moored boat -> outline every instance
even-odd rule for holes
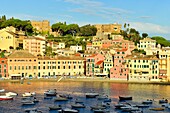
[[[6,94],[6,96],[17,96],[18,94],[14,92],[8,92],[4,94]]]
[[[164,111],[166,109],[162,107],[157,107],[159,108],[151,108],[148,110],[159,111]]]
[[[75,103],[71,104],[71,107],[74,108],[85,108],[85,105],[83,104],[78,103]]]
[[[96,93],[86,93],[85,96],[86,94],[86,98],[94,98],[98,96],[100,94]]]
[[[132,100],[132,96],[119,96],[119,100]]]
[[[54,101],[68,101],[68,99],[63,97],[58,97],[54,98]]]
[[[154,102],[151,100],[145,100],[147,101],[142,101],[142,104],[152,104]]]
[[[36,93],[34,92],[30,93],[32,92],[27,92],[21,95],[24,97],[31,97],[36,95]]]
[[[168,103],[168,99],[163,99],[159,100],[160,105],[162,103]]]
[[[61,105],[53,105],[55,106],[51,106],[50,105],[49,110],[58,110],[62,109]]]
[[[0,89],[0,93],[5,91],[5,89]]]
[[[56,94],[56,89],[51,89],[46,91],[45,90],[44,95],[49,96],[56,96],[57,92]]]
[[[0,96],[0,101],[5,100],[13,100],[13,97],[8,96],[4,95],[5,96]]]
[[[57,111],[60,113],[78,113],[79,111],[74,109],[66,108],[62,109]]]

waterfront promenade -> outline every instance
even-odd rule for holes
[[[29,82],[44,82],[42,81],[47,82],[61,82],[59,81],[66,82],[70,82],[68,81],[73,82],[104,82],[119,83],[127,83],[142,84],[159,84],[166,85],[170,85],[170,82],[166,81],[150,81],[146,82],[142,81],[135,81],[119,80],[110,80],[110,78],[102,77],[85,77],[87,76],[81,77],[83,76],[79,77],[70,77],[66,76],[64,77],[48,78],[37,78],[29,79],[25,79],[22,81],[26,83]],[[0,80],[0,82],[21,82],[21,80],[14,80],[6,79],[4,80]]]

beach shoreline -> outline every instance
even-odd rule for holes
[[[170,82],[150,82],[152,81],[148,82],[140,81],[141,82],[137,81],[133,81],[121,80],[110,80],[109,78],[105,78],[101,77],[100,78],[96,77],[80,78],[64,78],[60,79],[60,77],[56,78],[46,78],[32,79],[16,80],[4,79],[6,80],[0,80],[0,82],[22,82],[20,81],[25,82],[70,82],[68,81],[73,82],[102,82],[115,83],[119,83],[134,84],[151,84],[166,85],[170,85]]]

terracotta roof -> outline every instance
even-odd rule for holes
[[[103,63],[103,60],[101,60],[97,62],[96,65],[101,65],[99,64]]]
[[[23,50],[17,50],[15,51],[11,54],[7,57],[9,58],[36,58],[36,57],[27,51]]]
[[[116,52],[124,52],[128,50],[129,49],[124,48],[122,49],[116,49]]]
[[[66,57],[63,56],[59,56],[58,55],[57,60],[85,60],[85,58],[76,56],[72,56]]]
[[[92,55],[88,56],[89,57],[94,57],[98,54],[90,54]]]
[[[91,46],[93,44],[91,43],[87,43],[88,46]]]
[[[141,54],[143,55],[129,55],[124,58],[129,59],[135,59],[148,60],[158,60],[158,58],[154,55],[145,55]]]
[[[75,56],[81,56],[81,54],[80,53],[76,53]]]

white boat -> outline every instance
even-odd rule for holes
[[[6,96],[17,96],[18,94],[14,92],[8,92],[4,94],[6,94]]]
[[[85,105],[80,103],[74,103],[70,105],[72,106],[70,107],[75,108],[85,108]]]
[[[30,93],[29,91],[27,94],[27,92],[21,95],[24,97],[31,97],[36,95],[36,93],[34,92]]]
[[[65,109],[59,110],[57,111],[60,113],[78,113],[79,111],[74,109],[66,108]]]
[[[5,89],[0,89],[0,93],[5,91]]]
[[[56,94],[56,89],[51,89],[46,91],[45,90],[44,95],[49,96],[56,96],[57,92]]]
[[[5,100],[13,100],[13,97],[8,96],[4,95],[5,96],[0,96],[0,101]]]

